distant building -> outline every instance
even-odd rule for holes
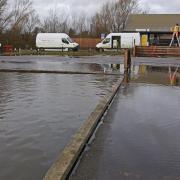
[[[172,29],[177,23],[180,24],[180,14],[137,14],[133,15],[129,15],[131,16],[129,17],[126,25],[125,31],[132,32],[136,31],[141,33],[141,44],[145,46],[146,45],[169,45],[172,37]]]

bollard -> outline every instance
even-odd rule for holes
[[[124,64],[124,71],[126,72],[130,72],[131,66],[131,54],[130,49],[128,49],[125,51]]]

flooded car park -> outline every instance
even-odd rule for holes
[[[0,150],[0,179],[7,180],[23,180],[42,179],[45,174],[60,153],[68,143],[74,134],[87,118],[99,101],[122,75],[124,70],[123,57],[91,57],[87,58],[53,57],[0,57],[0,69],[17,69],[15,73],[5,72],[0,72],[0,141],[1,145]],[[180,100],[179,93],[179,72],[176,73],[176,86],[171,86],[169,66],[172,73],[178,68],[179,61],[174,58],[171,62],[166,59],[160,59],[159,62],[151,59],[141,58],[137,59],[133,58],[131,73],[131,83],[121,88],[95,137],[96,137],[92,144],[89,144],[88,148],[72,175],[69,179],[119,179],[119,177],[129,179],[135,178],[140,179],[177,178],[180,166],[178,162],[180,145],[178,141],[179,113],[178,109]],[[65,70],[75,72],[102,72],[101,75],[56,74],[40,73],[22,73],[17,71],[20,70],[26,70],[31,69],[40,70],[61,71]],[[106,75],[106,73],[112,73],[117,75]]]
[[[59,154],[69,142],[72,136],[87,118],[102,96],[103,96],[108,92],[108,88],[116,81],[115,77],[80,75],[35,74],[11,73],[0,73],[0,156],[0,179],[7,180],[23,180],[42,179],[47,170],[52,164]]]

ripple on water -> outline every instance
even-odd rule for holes
[[[0,179],[7,180],[23,180],[42,179],[44,174],[51,164],[56,158],[58,154],[64,147],[67,144],[71,137],[84,121],[93,109],[100,99],[108,90],[114,81],[114,77],[108,76],[108,77],[84,75],[55,75],[39,74],[5,73],[0,73],[0,156]]]

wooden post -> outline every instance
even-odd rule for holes
[[[130,49],[128,49],[125,51],[124,64],[124,70],[125,72],[129,72],[131,68],[131,54]]]
[[[124,76],[123,82],[126,86],[129,82],[130,80],[130,75],[126,72],[125,71]]]
[[[125,51],[124,62],[124,83],[128,83],[129,81],[131,69],[131,54],[130,49],[128,49]]]
[[[133,56],[136,57],[136,46],[134,46],[133,51]]]

